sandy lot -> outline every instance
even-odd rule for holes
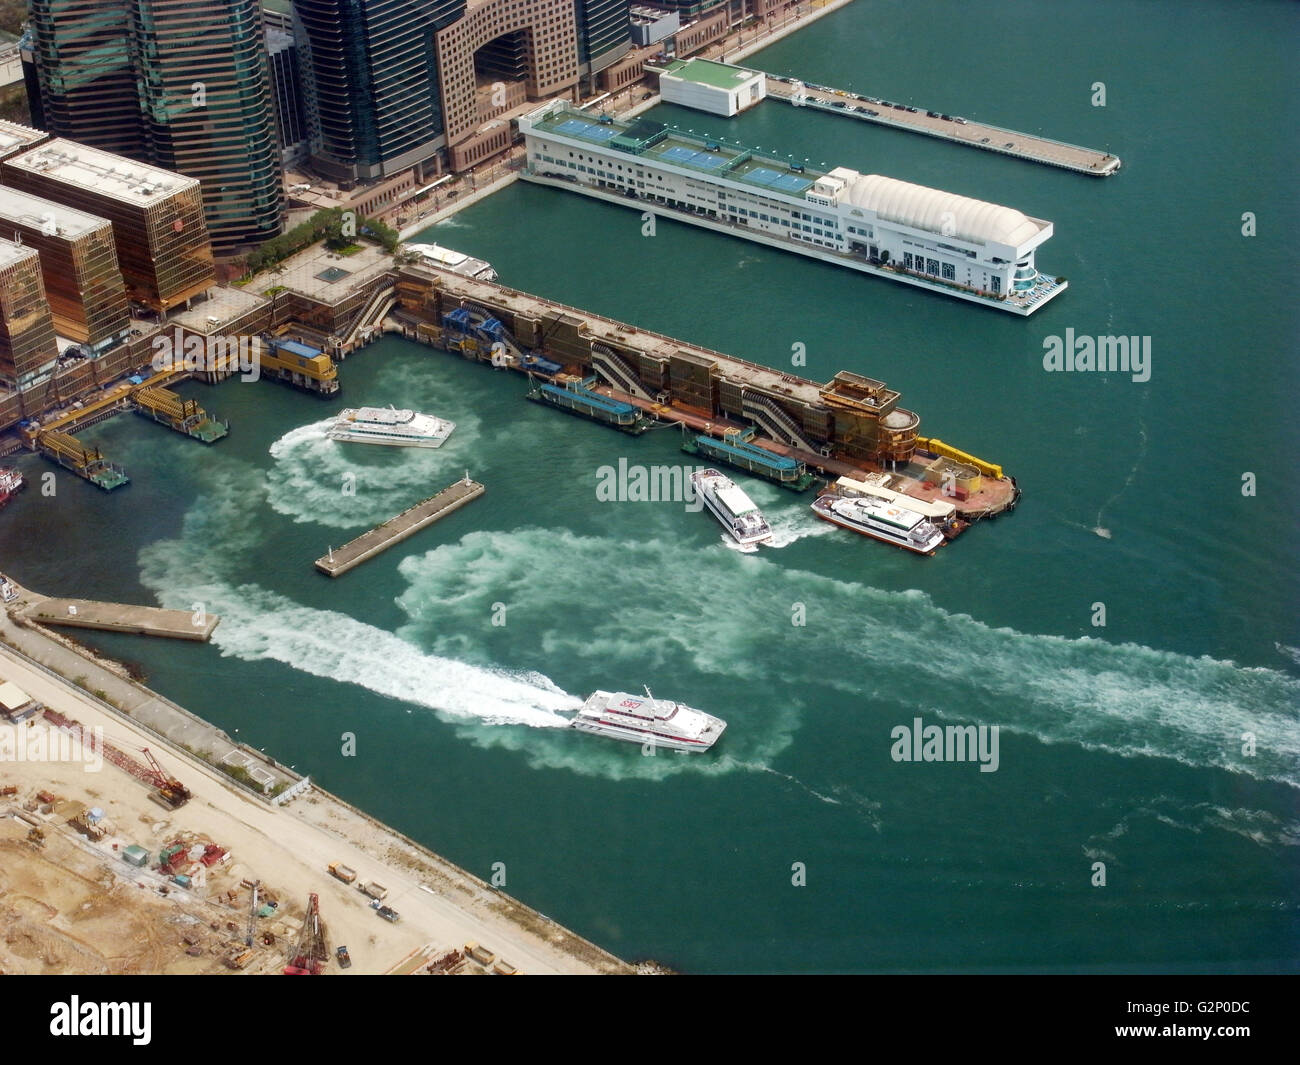
[[[245,884],[258,879],[266,896],[279,903],[274,915],[258,919],[254,953],[246,972],[279,972],[297,935],[310,893],[317,893],[329,948],[347,944],[354,964],[345,972],[332,960],[324,972],[345,975],[419,970],[427,958],[476,942],[523,973],[629,972],[625,964],[329,795],[313,790],[282,808],[270,807],[230,787],[215,770],[164,747],[72,686],[28,665],[0,644],[0,679],[12,680],[32,696],[127,751],[150,746],[166,770],[181,779],[194,793],[190,802],[174,812],[153,801],[150,787],[108,762],[92,773],[77,749],[67,761],[0,760],[0,786],[16,785],[18,794],[0,799],[0,969],[8,973],[172,973],[231,972],[221,959],[244,939],[250,893]],[[202,871],[192,891],[169,884],[154,869],[160,849],[179,838],[189,844],[213,842],[230,852],[227,859]],[[328,875],[327,865],[337,861],[353,867],[360,880],[377,880],[390,890],[385,902],[402,915],[395,925],[380,918],[360,891]],[[67,823],[84,807],[102,808],[113,830],[96,843]],[[122,860],[121,849],[133,842],[151,853],[150,869],[135,869]],[[43,846],[27,841],[32,821],[46,834]],[[59,798],[53,806],[35,801],[40,790]],[[470,962],[463,971],[483,973],[486,968]],[[50,728],[43,721],[23,733]]]

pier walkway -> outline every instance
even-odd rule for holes
[[[798,106],[806,106],[851,118],[934,137],[960,144],[1097,177],[1111,176],[1121,168],[1121,160],[1112,154],[918,107],[874,98],[766,74],[767,96]]]
[[[315,561],[315,568],[332,578],[337,577],[431,524],[483,494],[485,486],[466,477],[431,497],[401,513]]]
[[[198,641],[208,641],[220,619],[219,615],[171,609],[69,598],[50,598],[31,596],[32,601],[23,614],[37,624],[85,628]]]

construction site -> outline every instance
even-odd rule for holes
[[[105,701],[139,686],[84,657],[73,667],[84,672],[76,685],[0,641],[0,974],[415,974],[627,973],[633,968],[329,794],[305,784],[287,801],[239,785],[235,774],[178,750]],[[27,651],[44,638],[31,626],[21,636]],[[49,662],[79,656],[60,646]]]

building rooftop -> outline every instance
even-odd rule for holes
[[[357,289],[369,283],[393,268],[393,258],[380,247],[363,242],[355,252],[346,256],[330,251],[322,244],[316,244],[288,258],[269,270],[262,272],[244,287],[243,291],[266,296],[272,289],[285,288],[330,304],[336,303]]]
[[[549,105],[550,111],[539,110],[528,116],[535,131],[550,132],[576,139],[634,158],[639,156],[706,173],[717,178],[742,182],[772,192],[798,197],[808,190],[824,173],[807,166],[757,154],[754,150],[643,118],[625,122],[605,116],[599,118],[561,106]]]
[[[0,159],[49,139],[49,134],[31,127],[8,121],[0,120]]]
[[[662,76],[669,76],[716,88],[730,90],[738,87],[753,78],[764,76],[760,72],[700,58],[693,58],[672,63],[663,72]]]
[[[208,290],[208,298],[194,303],[189,309],[169,312],[168,321],[200,334],[220,334],[226,326],[248,312],[269,302],[265,297],[239,288],[229,287],[214,287]]]
[[[848,181],[844,202],[873,211],[882,219],[975,243],[993,242],[1016,247],[1036,236],[1048,223],[1030,218],[1016,209],[874,174],[856,176]]]
[[[0,221],[11,224],[19,224],[40,230],[52,219],[56,231],[50,235],[73,240],[87,233],[111,225],[109,221],[98,216],[71,208],[15,188],[0,186]]]
[[[65,183],[89,189],[104,196],[135,205],[150,206],[186,188],[198,188],[198,180],[65,139],[55,139],[6,161],[7,165],[30,172],[46,174]]]
[[[0,237],[0,269],[5,268],[28,259],[38,256],[36,251],[30,247],[24,246]]]

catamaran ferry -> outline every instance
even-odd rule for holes
[[[832,495],[822,495],[811,506],[818,517],[842,527],[919,554],[930,555],[945,542],[944,534],[920,513],[870,498],[849,498]]]
[[[621,740],[681,751],[705,751],[714,744],[726,728],[726,722],[714,716],[672,701],[655,699],[647,688],[645,698],[621,692],[614,693],[598,690],[588,697],[571,722],[571,727]]]
[[[344,409],[327,432],[328,438],[336,440],[398,446],[437,448],[447,439],[455,427],[453,423],[431,416],[404,409],[363,407]]]
[[[716,469],[710,468],[690,474],[692,485],[709,509],[723,526],[729,536],[739,544],[744,545],[762,543],[770,540],[772,531],[766,519],[745,492]]]
[[[470,278],[492,282],[498,280],[498,274],[490,264],[483,260],[477,259],[463,253],[442,247],[436,244],[408,243],[403,246],[404,250],[418,256],[422,263],[442,268]]]

